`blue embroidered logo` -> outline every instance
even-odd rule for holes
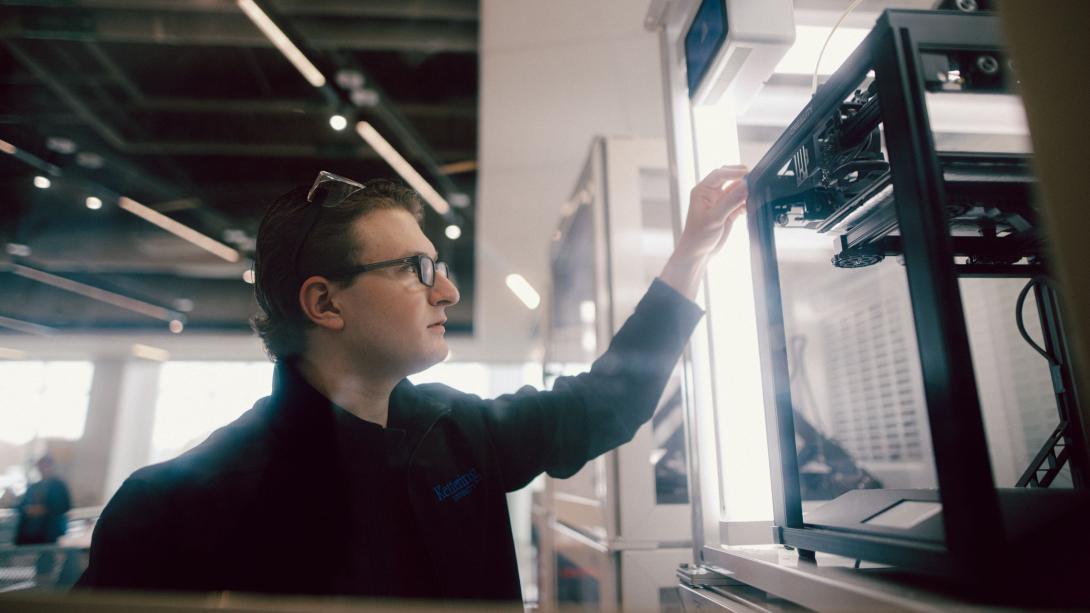
[[[438,484],[433,486],[433,490],[439,502],[451,497],[456,502],[470,493],[477,483],[481,482],[481,477],[477,470],[474,468],[459,476],[445,484]]]

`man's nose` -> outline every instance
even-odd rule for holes
[[[434,305],[452,306],[458,303],[460,299],[460,294],[457,288],[449,278],[442,274],[436,272],[434,284],[429,294],[430,302]]]

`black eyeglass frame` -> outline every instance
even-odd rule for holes
[[[347,268],[334,276],[338,278],[348,278],[374,270],[412,263],[417,274],[418,280],[428,288],[434,288],[436,273],[450,280],[450,267],[446,262],[436,261],[424,254],[417,254],[412,256],[368,264],[357,265]]]

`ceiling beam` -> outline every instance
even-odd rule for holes
[[[47,21],[36,22],[34,12],[6,11],[0,17],[0,32],[7,38],[30,38],[34,39],[203,46],[271,47],[272,43],[241,12],[223,13],[168,12],[154,13],[130,10],[113,10],[91,11],[76,9],[52,8]],[[477,23],[412,22],[396,23],[362,19],[332,19],[309,16],[292,17],[292,24],[311,45],[318,49],[476,53],[478,49]],[[67,20],[63,13],[69,13],[72,18]]]
[[[322,114],[330,112],[330,104],[319,101],[287,98],[219,99],[171,97],[145,97],[127,106],[133,110],[144,110],[158,112],[176,112],[242,114],[266,113],[275,114]],[[403,114],[411,118],[436,118],[456,120],[476,120],[477,110],[475,105],[455,104],[399,103],[398,106]]]
[[[479,21],[479,0],[370,0],[365,2],[358,0],[278,0],[275,5],[279,13],[287,15],[322,15],[327,16],[414,19],[428,19],[458,21]],[[41,0],[0,0],[0,6],[58,6],[91,9],[216,13],[237,13],[238,9],[235,0],[205,0],[197,3],[192,0],[68,0],[52,3]]]
[[[128,139],[105,121],[83,100],[73,91],[55,78],[53,74],[22,48],[18,42],[8,40],[7,46],[14,56],[44,83],[82,119],[117,151],[131,155],[204,155],[276,157],[351,157],[363,159],[377,159],[377,154],[369,147],[363,146],[331,147],[324,145],[312,145],[296,143],[254,143],[203,141],[137,141]],[[456,160],[476,156],[475,152],[458,150],[435,153],[436,157],[443,160]],[[419,151],[410,151],[411,156]]]

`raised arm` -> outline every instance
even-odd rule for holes
[[[745,212],[747,188],[744,178],[747,169],[740,166],[724,166],[709,174],[690,192],[690,204],[684,229],[674,251],[660,275],[661,280],[692,301],[695,298],[708,258],[722,247],[728,237],[735,219]]]
[[[640,426],[650,419],[672,371],[703,311],[693,303],[708,257],[722,247],[736,218],[744,211],[746,192],[743,167],[723,167],[710,174],[692,191],[685,229],[663,272],[637,306],[633,314],[613,338],[607,351],[594,362],[590,371],[574,377],[559,377],[551,392],[539,392],[530,388],[485,403],[482,412],[505,471],[505,486],[509,491],[521,487],[542,471],[561,478],[574,474],[585,462],[631,439]]]

